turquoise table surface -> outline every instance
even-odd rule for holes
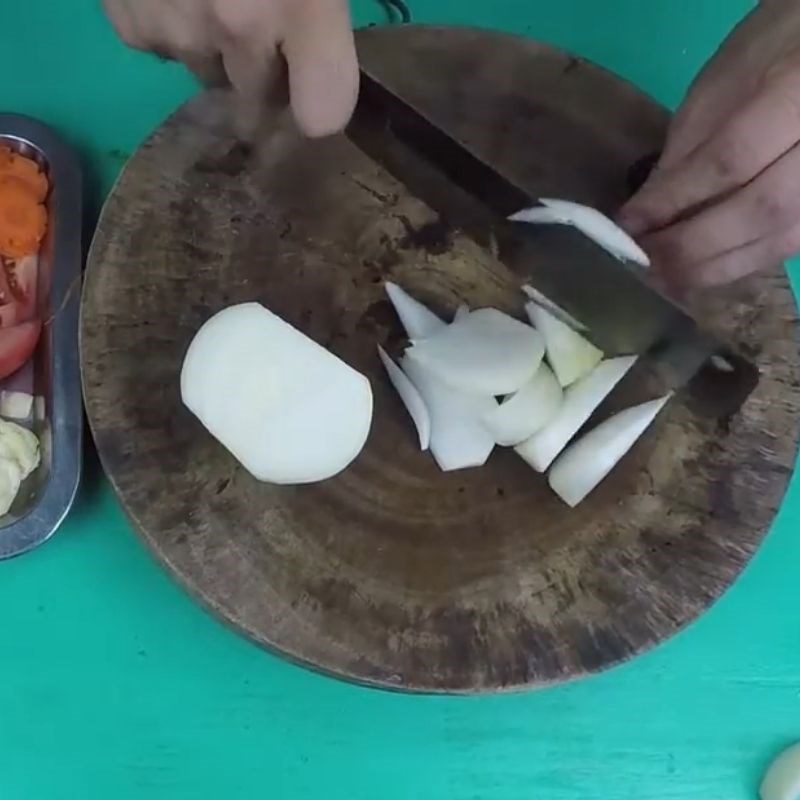
[[[800,736],[800,486],[796,480],[762,549],[735,587],[704,617],[670,642],[629,664],[584,682],[524,695],[464,699],[397,696],[348,686],[284,663],[236,636],[195,605],[162,571],[135,536],[90,456],[87,477],[76,508],[57,536],[37,551],[0,565],[0,799],[7,800],[271,798],[365,800],[566,800],[598,798],[737,800],[753,797],[762,768],[779,748]],[[32,114],[56,126],[81,150],[95,209],[135,145],[196,87],[180,68],[125,49],[114,38],[95,0],[0,0],[0,108]],[[410,0],[416,19],[508,29],[563,45],[630,78],[668,105],[676,105],[693,74],[750,4],[741,0]],[[353,9],[358,24],[385,19],[376,2],[359,0]]]

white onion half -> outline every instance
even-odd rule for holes
[[[401,399],[413,421],[417,431],[421,450],[426,451],[430,444],[430,432],[431,428],[430,417],[427,407],[420,393],[406,374],[388,355],[382,347],[378,346],[378,353],[391,382]]]
[[[572,225],[612,255],[622,261],[631,261],[645,267],[650,267],[650,259],[638,244],[622,229],[606,216],[596,209],[570,201],[550,198],[539,198],[541,206],[520,210],[508,218],[513,221],[537,224],[555,224]]]
[[[785,750],[771,763],[763,777],[759,792],[761,800],[798,800],[800,796],[800,743],[796,743]]]
[[[557,459],[550,470],[548,480],[551,488],[568,506],[575,507],[606,477],[652,423],[669,399],[669,395],[621,411],[601,423],[567,448]]]
[[[415,344],[407,352],[408,359],[425,367],[443,382],[457,390],[486,396],[513,394],[531,379],[541,363],[544,353],[544,340],[534,328],[496,309],[484,308],[472,312]]]
[[[502,404],[492,410],[483,417],[483,422],[497,444],[504,446],[514,446],[526,440],[550,422],[554,417],[562,402],[563,392],[551,369],[543,361],[533,378],[514,394],[505,399]]]
[[[548,311],[535,303],[531,302],[524,306],[532,324],[537,328],[544,338],[548,360],[554,371],[562,387],[567,387],[591,372],[599,364],[603,357],[603,353],[586,339]]]
[[[188,349],[181,374],[181,393],[184,404],[256,479],[282,484],[306,483],[324,480],[343,470],[360,454],[371,426],[373,399],[368,379],[258,303],[247,303],[226,308],[209,319],[196,334]]]
[[[430,435],[430,451],[442,471],[449,471],[484,465],[496,444],[480,420],[498,404],[493,397],[463,393],[444,384],[434,373],[405,356],[401,362],[401,366],[421,395],[430,415],[431,430]]]
[[[625,356],[602,361],[591,373],[568,388],[564,395],[564,399],[557,413],[550,423],[527,440],[515,448],[516,452],[538,472],[545,472],[557,456],[585,423],[600,404],[628,372],[636,361],[636,356]]]
[[[423,304],[411,296],[397,284],[390,282],[385,282],[385,290],[410,340],[418,340],[423,339],[446,326],[445,322]]]

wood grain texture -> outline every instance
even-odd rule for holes
[[[757,357],[763,380],[741,413],[723,424],[694,417],[677,402],[623,465],[577,511],[567,511],[511,452],[497,453],[484,470],[443,475],[415,447],[410,425],[381,372],[374,350],[376,340],[397,348],[401,333],[381,290],[384,278],[394,279],[446,314],[464,301],[519,311],[518,280],[467,238],[436,228],[436,215],[345,140],[294,144],[280,165],[268,169],[248,158],[225,133],[223,97],[209,93],[183,107],[133,156],[104,210],[91,254],[84,294],[82,352],[87,408],[103,465],[135,526],[178,579],[213,610],[253,639],[297,661],[362,683],[422,691],[468,692],[520,688],[576,677],[627,658],[669,635],[700,613],[734,580],[757,546],[785,492],[799,431],[795,309],[784,275],[767,276],[718,296],[701,311],[715,327]],[[469,30],[409,28],[363,33],[361,55],[382,76],[535,193],[569,196],[610,210],[624,198],[627,169],[661,143],[667,115],[647,99],[597,68],[529,41]],[[377,411],[369,444],[350,470],[319,486],[282,488],[256,483],[180,405],[177,376],[188,341],[206,318],[229,303],[257,299],[372,378]],[[634,380],[621,390],[619,403],[644,391]]]

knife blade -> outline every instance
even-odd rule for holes
[[[642,268],[620,262],[574,228],[560,225],[536,226],[508,222],[507,217],[519,209],[539,204],[535,196],[476,155],[467,145],[430,120],[410,102],[391,90],[362,66],[359,100],[346,135],[361,149],[434,210],[443,221],[496,251],[499,261],[587,326],[589,338],[608,355],[649,353],[653,356],[654,368],[666,389],[675,389],[689,382],[701,370],[723,374],[730,390],[724,394],[741,404],[757,381],[757,369],[700,328],[688,312],[649,283]],[[734,369],[721,371],[708,360],[713,355],[721,356]]]

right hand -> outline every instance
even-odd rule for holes
[[[255,136],[262,122],[288,101],[300,131],[313,138],[338,132],[347,124],[354,108],[358,91],[358,68],[347,0],[103,0],[107,13],[120,36],[128,45],[181,61],[203,81],[210,84],[229,83],[236,97],[238,133],[246,139]]]

